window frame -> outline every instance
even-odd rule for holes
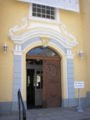
[[[33,5],[32,3],[30,4],[29,5],[29,19],[38,21],[51,22],[56,23],[60,23],[60,11],[59,13],[60,9],[56,9],[55,7],[55,19],[51,19],[40,17],[34,16],[32,15],[32,11],[33,7],[32,9]]]
[[[35,17],[39,17],[43,19],[43,18],[46,19],[55,20],[55,15],[56,9],[53,7],[43,6],[45,5],[32,4],[32,16]]]

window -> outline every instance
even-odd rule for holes
[[[55,8],[42,5],[34,4],[32,4],[32,16],[37,17],[49,19],[54,20],[55,18]]]

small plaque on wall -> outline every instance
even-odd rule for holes
[[[85,86],[85,85],[84,81],[75,81],[74,84],[74,88],[79,88],[83,89]]]

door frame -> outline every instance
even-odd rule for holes
[[[43,60],[41,61],[46,60],[50,61],[48,60],[52,61],[50,60],[55,61],[59,61],[60,63],[60,85],[62,85],[61,80],[61,58],[58,56],[52,56],[38,55],[26,55],[26,59],[37,60]],[[46,97],[46,95],[44,95],[44,87],[43,85],[42,92],[43,92],[42,95],[42,100],[44,103],[44,97]],[[62,103],[62,86],[60,86],[60,92],[61,98],[60,99]],[[46,106],[43,102],[42,105],[43,107],[47,107]],[[42,69],[45,69],[43,67],[42,65]],[[44,77],[44,74],[43,75]],[[43,80],[43,82],[44,82],[44,81]],[[61,104],[60,103],[60,105],[61,105]]]

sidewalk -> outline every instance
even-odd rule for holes
[[[35,109],[27,111],[27,120],[90,120],[90,108],[88,108],[84,109],[84,112],[82,113],[78,113],[75,108],[54,108],[50,109]],[[0,120],[18,120],[18,113],[9,113],[11,114],[0,115]]]
[[[27,112],[27,114],[29,119],[27,120],[90,120],[90,109],[84,109],[84,112],[82,113],[78,113],[75,108],[64,108],[66,109],[62,108],[54,108],[50,109],[45,109],[41,110],[43,109],[36,110],[32,110]]]

